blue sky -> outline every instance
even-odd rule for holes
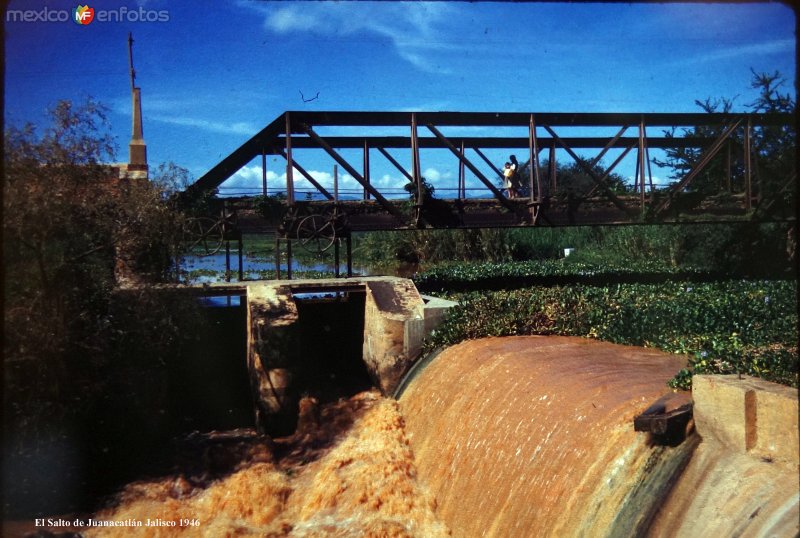
[[[121,160],[125,160],[130,127],[127,34],[133,31],[137,83],[142,89],[145,134],[150,165],[173,160],[198,177],[285,110],[389,110],[627,112],[696,112],[695,98],[730,97],[742,112],[753,99],[750,68],[760,72],[780,71],[788,81],[783,91],[795,92],[795,14],[783,4],[607,4],[412,2],[176,2],[131,0],[127,2],[87,3],[97,11],[126,9],[169,20],[162,22],[112,22],[96,20],[84,27],[71,22],[11,22],[6,16],[6,123],[41,122],[44,110],[60,99],[82,100],[89,95],[108,105]],[[443,154],[422,163],[426,177],[454,181],[458,163]],[[253,162],[225,185],[233,190],[260,186],[261,162]],[[72,10],[76,2],[10,2],[9,10]],[[333,165],[315,153],[300,163],[328,185]],[[401,185],[400,174],[376,157],[373,175],[384,187]],[[281,160],[269,159],[270,182],[279,184],[283,175]],[[633,174],[629,164],[619,170]]]

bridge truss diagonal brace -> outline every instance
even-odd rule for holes
[[[550,134],[568,153],[579,166],[586,172],[599,188],[601,188],[613,204],[627,215],[632,215],[627,206],[614,194],[603,180],[597,176],[593,170],[588,166],[586,162],[582,159],[547,125],[542,125]]]
[[[604,182],[613,171],[620,162],[626,157],[628,153],[634,149],[637,145],[636,143],[632,143],[632,144],[625,148],[621,154],[617,158],[606,170],[604,174],[600,179]],[[600,187],[596,183],[592,188],[587,194],[586,197],[591,197],[596,191]]]
[[[668,211],[672,204],[674,196],[689,185],[692,181],[708,164],[713,159],[723,146],[724,143],[739,126],[743,120],[739,119],[731,124],[721,133],[710,147],[705,152],[692,170],[679,182],[670,188],[667,194],[667,198],[656,208],[654,213],[657,218]]]
[[[472,162],[468,159],[432,124],[428,123],[426,126],[464,165],[468,167],[473,174],[487,187],[500,202],[505,207],[516,214],[516,207],[476,168]]]
[[[320,184],[300,165],[293,159],[292,166],[322,194],[329,200],[333,200],[335,198]],[[288,161],[288,156],[284,150],[280,149],[278,152],[282,157]]]
[[[501,180],[504,178],[503,172],[487,157],[485,155],[478,147],[472,147],[473,151],[494,171]]]
[[[408,179],[409,182],[413,183],[414,181],[413,177],[408,172],[385,148],[381,147],[377,147],[378,151],[383,155],[384,155],[389,162]]]
[[[308,125],[302,124],[302,129],[323,149],[338,163],[360,184],[371,194],[379,204],[391,214],[398,218],[403,218],[399,210],[392,204],[376,189],[364,180],[364,179],[351,165]]]
[[[622,127],[618,133],[610,140],[598,154],[589,164],[589,167],[592,168],[599,163],[602,158],[611,148],[615,146],[617,142],[622,136],[629,127],[627,125]]]

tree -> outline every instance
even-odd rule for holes
[[[793,124],[774,126],[770,125],[754,129],[753,138],[753,145],[756,158],[758,194],[763,208],[767,211],[781,211],[793,213],[796,194],[796,132]],[[796,102],[789,93],[781,94],[779,88],[786,82],[778,71],[772,74],[760,73],[751,70],[753,77],[751,87],[760,91],[759,96],[749,106],[754,112],[768,114],[776,113],[795,114]]]
[[[110,310],[115,283],[115,264],[123,251],[137,269],[157,280],[166,274],[171,257],[168,253],[176,240],[181,216],[170,209],[159,187],[149,182],[120,178],[119,169],[106,163],[113,162],[115,149],[104,106],[91,99],[79,105],[63,100],[50,109],[50,123],[41,133],[31,124],[5,131],[3,195],[4,288],[5,296],[4,352],[6,371],[6,406],[28,423],[56,423],[67,414],[79,411],[104,384],[103,369],[112,359],[111,348],[118,330]]]
[[[598,184],[586,170],[590,164],[589,160],[584,159],[582,165],[572,160],[568,165],[556,161],[556,191],[551,190],[552,181],[550,177],[550,161],[546,159],[540,163],[540,182],[543,195],[548,196],[566,197],[570,196],[581,198],[593,193],[600,196],[605,191],[594,187]],[[605,179],[604,183],[613,193],[624,193],[628,191],[624,178],[615,172],[611,172]],[[525,164],[520,169],[518,176],[523,179],[521,191],[523,196],[528,196],[529,190],[527,179],[529,175],[529,164]],[[602,163],[597,163],[590,168],[596,178],[601,178],[606,174],[606,170]]]
[[[678,148],[665,148],[666,159],[662,160],[653,157],[652,162],[658,166],[670,168],[674,171],[668,178],[678,181],[692,171],[703,156],[704,152],[701,148]],[[710,194],[718,192],[725,187],[727,174],[725,159],[725,153],[721,152],[704,167],[687,188],[691,192],[699,192]],[[726,114],[730,113],[733,107],[733,100],[724,98],[720,99],[707,98],[703,100],[695,100],[695,104],[705,112]],[[703,125],[693,127],[689,129],[683,129],[680,136],[702,138],[713,140],[720,136],[725,126],[717,125],[711,126]],[[743,183],[743,169],[741,152],[739,149],[738,154],[732,155],[731,182],[732,188],[742,189]],[[676,131],[674,127],[664,133],[666,138],[676,138]],[[737,143],[729,144],[730,149],[741,148],[741,136]],[[736,141],[736,133],[731,138]]]
[[[783,206],[790,205],[794,194],[794,169],[796,134],[792,125],[776,126],[754,126],[751,136],[751,143],[755,174],[754,181],[757,192],[762,199],[777,201]],[[744,190],[745,174],[743,147],[743,130],[739,129],[731,135],[729,146],[731,153],[730,178],[728,180],[727,156],[725,149],[716,155],[687,187],[688,191],[712,194],[727,189],[740,192]],[[751,69],[753,77],[750,87],[759,90],[759,96],[746,106],[750,112],[763,114],[784,113],[794,113],[796,104],[789,94],[781,94],[779,89],[785,82],[779,72],[771,74],[760,74]],[[704,152],[695,148],[671,148],[665,150],[665,159],[653,159],[653,164],[673,169],[670,179],[679,180],[696,167]],[[719,99],[706,98],[695,102],[704,112],[728,114],[732,111],[734,99],[723,98]],[[699,126],[683,130],[679,136],[716,139],[722,132],[724,126]],[[664,132],[668,138],[677,136],[676,128]]]

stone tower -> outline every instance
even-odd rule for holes
[[[133,65],[133,58],[132,51],[133,41],[132,34],[129,34],[129,55],[132,101],[132,134],[129,146],[129,159],[127,169],[128,177],[147,177],[148,170],[146,145],[143,136],[141,96],[141,89],[135,85],[135,71]]]

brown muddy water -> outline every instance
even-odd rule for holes
[[[626,347],[578,338],[530,336],[486,339],[466,342],[445,350],[414,376],[397,402],[371,390],[321,405],[311,398],[301,400],[298,428],[293,436],[269,440],[245,429],[193,436],[185,447],[175,473],[158,479],[129,484],[102,509],[83,519],[87,522],[141,522],[142,526],[89,528],[85,536],[441,537],[634,536],[796,536],[796,500],[790,493],[795,475],[730,456],[691,433],[679,446],[658,445],[648,434],[633,432],[633,417],[668,390],[664,382],[686,363],[684,358],[647,349]]]

